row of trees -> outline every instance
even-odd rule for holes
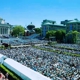
[[[55,30],[57,31],[52,30],[50,32],[49,30],[46,34],[46,37],[49,41],[50,37],[55,37],[56,39],[56,41],[61,42],[63,42],[64,36],[65,38],[66,31],[64,30]]]
[[[66,39],[68,43],[76,43],[78,36],[76,36],[80,33],[77,31],[71,31],[66,34]]]
[[[51,30],[53,31],[49,31],[46,33],[46,37],[49,41],[50,37],[55,37],[56,41],[63,43],[62,42],[72,43],[76,43],[77,38],[77,34],[80,32],[74,31],[70,31],[70,32],[66,34],[66,31],[64,30],[55,30],[57,31]]]
[[[20,35],[21,36],[23,36],[25,31],[25,28],[23,26],[19,25],[18,25],[14,27],[13,28],[11,34],[11,35],[16,37]],[[36,34],[37,32],[38,34],[41,33],[41,29],[40,28],[36,28],[34,29]]]
[[[61,42],[61,43],[64,42],[72,43],[76,43],[77,38],[77,34],[80,32],[75,31],[71,31],[66,34],[66,31],[64,30],[58,30],[54,31],[56,30],[50,30],[52,31],[48,31],[46,34],[46,37],[49,41],[50,37],[55,37],[56,41]],[[11,33],[11,35],[16,37],[19,36],[23,36],[25,31],[25,28],[23,26],[19,25],[18,25],[14,27],[13,28],[13,29]],[[35,29],[35,33],[40,34],[41,32],[41,28],[35,28],[34,31]]]

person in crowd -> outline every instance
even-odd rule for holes
[[[7,72],[5,75],[6,80],[7,79],[8,79],[9,74]]]
[[[0,78],[2,78],[2,74],[0,70]]]

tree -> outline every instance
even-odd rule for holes
[[[73,38],[73,43],[76,43],[77,38],[77,34],[80,33],[78,31],[74,31],[72,32]]]
[[[73,43],[72,35],[72,31],[69,31],[66,35],[66,42],[69,43]]]
[[[41,33],[41,28],[36,28],[34,29],[36,33]]]
[[[57,30],[55,34],[56,40],[59,42],[63,42],[63,40],[65,37],[66,31],[64,30]]]
[[[46,34],[46,37],[49,41],[49,38],[55,36],[56,31],[52,30],[50,32],[49,30]]]
[[[22,35],[24,35],[24,28],[20,25],[18,25],[14,27],[12,33],[13,35],[17,37],[17,36]]]
[[[77,34],[80,32],[77,31],[71,31],[66,34],[68,44],[69,43],[76,43],[77,38]]]

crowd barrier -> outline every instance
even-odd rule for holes
[[[11,70],[19,76],[24,80],[51,80],[51,79],[41,74],[40,73],[33,70],[28,67],[27,67],[12,59],[8,58],[5,56],[1,54],[0,55],[0,63],[2,64]]]

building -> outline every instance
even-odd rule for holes
[[[34,28],[35,30],[35,25],[32,24],[32,21],[27,27],[27,29],[25,31],[25,36],[28,36],[35,33]]]
[[[66,25],[66,23],[71,21],[73,20],[65,20],[60,22],[62,23],[60,24]]]
[[[66,23],[66,32],[68,33],[70,31],[76,31],[80,32],[80,21],[76,19],[73,20]]]
[[[65,25],[61,24],[56,24],[56,22],[51,20],[43,20],[42,25],[41,23],[42,35],[44,38],[46,36],[46,32],[52,30],[58,30],[62,29],[65,30]]]
[[[10,24],[5,22],[5,19],[4,21],[1,17],[0,20],[0,36],[9,36],[10,35],[10,31],[11,25]]]

